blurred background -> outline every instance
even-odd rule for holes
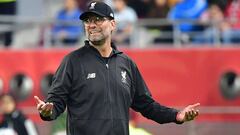
[[[115,13],[115,18],[117,22],[117,29],[113,34],[113,39],[117,44],[119,49],[131,57],[137,64],[154,98],[161,104],[180,109],[189,104],[200,102],[201,104],[200,110],[201,114],[196,120],[182,125],[170,124],[160,125],[144,118],[138,113],[131,112],[130,135],[210,135],[214,134],[221,135],[240,135],[240,64],[239,60],[240,56],[240,0],[102,0],[113,8]],[[66,114],[63,114],[57,121],[49,122],[45,122],[40,119],[37,112],[33,96],[36,95],[44,99],[51,84],[52,77],[63,57],[71,51],[82,46],[85,38],[82,22],[78,19],[80,14],[84,11],[89,0],[0,0],[0,94],[12,92],[16,102],[16,106],[25,116],[28,120],[32,121],[39,135],[64,135]],[[3,112],[1,108],[0,124],[4,116]]]

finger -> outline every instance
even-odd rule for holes
[[[51,106],[50,107],[51,112],[53,109],[53,103],[50,103]]]
[[[44,111],[48,111],[49,110],[53,107],[53,103],[51,103],[47,102],[42,108]]]
[[[187,112],[186,111],[185,116],[186,121],[189,121],[191,118],[189,112]]]
[[[41,115],[45,116],[49,114],[51,112],[49,111],[43,110],[39,113],[41,113]]]
[[[187,114],[188,117],[191,117],[192,116],[192,112],[190,111],[188,111]]]
[[[45,112],[49,112],[50,111],[50,107],[51,106],[47,105],[46,106],[44,109]]]
[[[41,111],[42,110],[42,106],[45,104],[40,103],[42,104],[38,104],[37,106],[37,110]]]
[[[191,109],[193,110],[190,110],[187,117],[189,122],[191,120],[192,120],[196,117],[195,112],[195,110]]]
[[[44,101],[40,100],[38,96],[34,96],[35,100],[37,103],[38,104],[43,102]]]
[[[189,112],[187,110],[185,113],[185,118],[188,119],[189,117]]]
[[[47,103],[46,108],[45,106],[45,111],[52,111],[53,105],[52,103]]]
[[[194,115],[193,113],[192,117],[194,119],[199,115],[198,111],[194,111]]]
[[[46,109],[41,111],[41,113],[40,111],[41,115],[46,116],[50,116],[52,114],[52,110],[46,108]]]
[[[186,110],[187,115],[192,115],[192,113],[191,109],[187,109],[189,110]]]
[[[191,116],[195,115],[194,112],[196,111],[193,109],[191,109],[190,114]]]
[[[189,116],[187,117],[187,121],[189,121],[193,119],[193,117]]]
[[[198,116],[199,114],[199,110],[197,110],[194,112],[195,116]]]
[[[201,105],[199,104],[201,103],[197,103],[189,106],[191,106],[191,108],[195,108]]]
[[[185,116],[186,121],[190,121],[196,118],[199,114],[199,110],[197,110],[191,109],[190,111],[186,111]]]
[[[44,111],[45,111],[47,106],[48,106],[48,103],[46,103],[40,108]]]

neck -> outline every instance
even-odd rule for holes
[[[98,50],[102,57],[109,57],[112,51],[111,42],[110,41],[106,42],[108,41],[104,42],[103,44],[99,45],[94,45],[91,41],[90,44],[92,46]]]

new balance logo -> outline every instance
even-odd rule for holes
[[[96,78],[96,73],[89,73],[87,77],[87,79],[91,79]]]

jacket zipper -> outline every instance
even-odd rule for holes
[[[109,66],[109,64],[108,64],[110,60],[110,58],[108,62],[108,63],[105,64],[107,71],[107,83],[108,93],[107,91],[108,95],[109,102],[110,108],[110,115],[111,121],[112,129],[114,129],[113,122],[113,111],[112,108],[113,110],[112,106],[112,102],[111,104],[112,100],[111,96],[110,81],[109,71],[110,73],[109,69],[110,71]]]

